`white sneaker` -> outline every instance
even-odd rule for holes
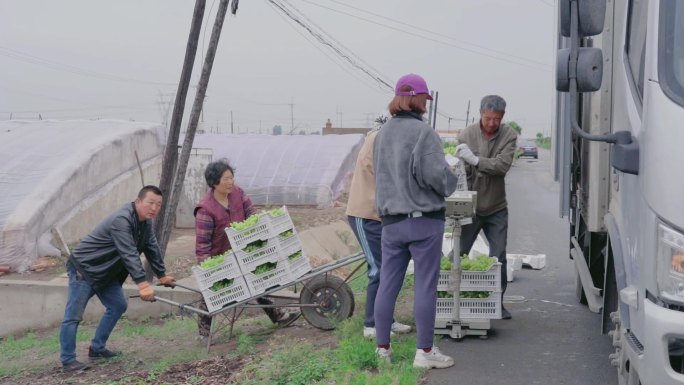
[[[381,348],[376,348],[376,353],[378,357],[378,360],[388,362],[386,363],[391,363],[391,359],[392,353],[391,346],[389,349]]]
[[[364,338],[371,339],[376,337],[376,331],[375,327],[366,327],[364,326],[363,330],[363,334]],[[392,330],[390,334],[392,336],[394,336],[394,332]]]
[[[411,325],[406,325],[401,323],[397,321],[396,321],[392,324],[391,331],[400,334],[404,334],[409,333],[412,329]]]
[[[426,353],[421,349],[417,349],[413,364],[413,367],[418,368],[425,368],[429,369],[434,368],[446,368],[450,367],[454,365],[454,361],[452,357],[442,354],[436,346],[433,346],[430,352]]]

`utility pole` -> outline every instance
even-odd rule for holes
[[[163,236],[164,229],[170,228],[169,224],[172,219],[170,200],[178,159],[178,142],[185,104],[197,50],[198,41],[205,8],[206,0],[196,0],[185,55],[183,66],[178,87],[176,94],[169,132],[162,163],[162,172],[159,186],[166,196],[155,224],[155,233],[161,247],[164,252],[168,243],[159,241],[168,238]],[[151,277],[151,270],[146,263],[146,271],[149,281]]]
[[[197,92],[193,104],[180,156],[177,173],[173,186],[171,197],[166,210],[168,215],[167,220],[163,223],[164,227],[161,232],[162,237],[157,241],[164,255],[171,231],[171,225],[175,217],[175,210],[179,202],[192,146],[196,132],[200,115],[213,65],[214,60],[223,24],[229,3],[229,0],[221,0],[216,16],[210,40],[202,70]]]
[[[233,116],[233,112],[231,109],[230,114],[231,118],[230,123],[231,130],[231,134],[234,134],[234,127]]]
[[[373,113],[365,113],[366,117],[366,126],[367,128],[371,128],[372,127],[372,123],[371,123],[373,118],[375,114]]]
[[[434,131],[436,128],[437,109],[438,103],[438,91],[435,91],[434,100],[434,112],[433,114],[432,125]]]
[[[428,125],[431,125],[432,116],[433,112],[433,101],[431,100],[429,101],[428,114]],[[434,98],[434,92],[432,91],[430,91],[430,96]]]
[[[294,104],[291,98],[291,103],[289,104],[291,112],[291,127],[290,134],[292,134],[294,130],[294,119],[293,110]]]
[[[467,105],[466,120],[465,118],[466,127],[468,126],[469,116],[470,104],[470,100],[469,100]]]

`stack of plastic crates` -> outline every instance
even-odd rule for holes
[[[225,253],[223,256],[224,260],[221,264],[207,269],[197,266],[192,267],[193,274],[201,291],[209,311],[212,312],[232,303],[242,301],[250,296],[248,287],[243,277],[240,269],[232,253]]]
[[[462,271],[461,276],[459,290],[461,297],[459,301],[459,319],[501,319],[501,263],[496,262],[486,271]],[[437,299],[436,322],[445,321],[452,321],[455,317],[455,301],[453,297],[454,292],[452,271],[441,270],[439,276],[437,291],[448,293],[451,297]],[[489,295],[485,298],[462,298],[463,292],[487,292]]]
[[[239,231],[228,227],[226,231],[238,264],[252,296],[260,294],[270,288],[291,282],[311,270],[308,258],[303,254],[300,241],[286,207],[282,205],[280,209],[260,213],[259,221],[254,225]],[[280,214],[274,216],[273,211]]]

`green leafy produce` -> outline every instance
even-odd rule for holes
[[[267,241],[258,240],[252,242],[247,245],[244,249],[245,252],[250,253],[266,246],[267,245]]]
[[[273,262],[268,262],[257,266],[255,270],[252,272],[256,275],[260,275],[275,269],[277,265],[277,263]]]
[[[255,214],[241,222],[232,222],[230,226],[235,230],[237,231],[241,231],[253,226],[257,224],[259,220],[260,216],[259,214]]]
[[[279,237],[282,239],[286,239],[290,237],[294,234],[292,230],[288,230],[279,234]]]
[[[211,257],[207,259],[200,263],[200,267],[205,270],[208,270],[217,266],[223,263],[224,263],[225,259],[224,254],[219,255]]]
[[[438,291],[437,294],[437,298],[453,298],[453,294],[452,292],[444,291]]]
[[[456,156],[456,148],[458,144],[459,143],[449,142],[445,142],[443,145],[444,153],[449,155]]]
[[[486,255],[480,255],[474,259],[470,259],[466,256],[461,256],[461,267],[462,271],[485,271],[489,270],[494,263],[498,262],[496,258],[491,258]]]
[[[446,257],[442,257],[440,261],[440,270],[451,270],[452,266],[452,262]]]
[[[288,259],[292,261],[293,261],[301,257],[302,256],[302,252],[300,251],[297,252],[292,254],[288,256]]]
[[[268,211],[267,213],[272,217],[275,217],[280,216],[285,214],[285,212],[280,208],[276,208],[278,209],[273,209]]]
[[[460,293],[460,297],[463,298],[474,298],[485,299],[489,297],[490,296],[490,292],[480,291],[464,291]]]
[[[234,280],[232,279],[224,279],[214,283],[210,288],[212,291],[217,292],[224,289],[228,288],[232,285]]]

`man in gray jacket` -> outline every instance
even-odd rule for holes
[[[109,216],[103,221],[75,247],[66,264],[69,280],[68,293],[65,315],[60,328],[60,358],[64,371],[70,372],[87,369],[87,365],[77,360],[75,349],[77,329],[81,321],[87,304],[92,296],[97,295],[106,310],[100,321],[90,345],[88,354],[90,359],[112,358],[122,353],[106,349],[106,343],[116,324],[127,308],[127,300],[121,287],[129,274],[138,287],[141,299],[148,301],[154,301],[154,291],[146,279],[146,275],[139,254],[144,253],[153,271],[163,286],[174,287],[174,278],[166,275],[162,255],[153,230],[152,221],[158,214],[162,203],[162,192],[157,186],[145,186],[140,191],[135,201],[128,203]]]
[[[477,192],[477,201],[476,214],[472,224],[463,226],[460,241],[461,254],[468,254],[480,231],[483,230],[489,243],[490,251],[489,256],[497,258],[502,265],[501,276],[502,297],[507,285],[506,256],[508,214],[504,179],[512,164],[517,140],[517,133],[509,126],[502,122],[506,106],[505,100],[497,95],[488,95],[481,100],[480,121],[467,127],[458,137],[460,143],[457,147],[457,156],[465,162],[469,189]],[[502,307],[502,319],[511,319],[510,312]]]

